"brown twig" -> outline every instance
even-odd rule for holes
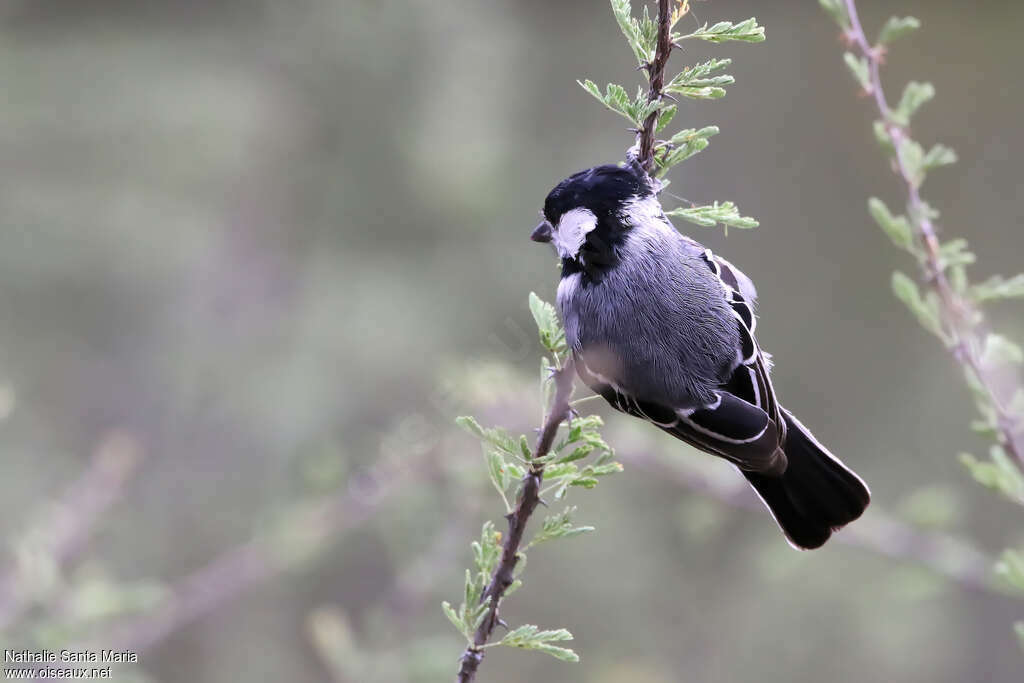
[[[895,150],[896,170],[907,186],[907,199],[910,221],[925,249],[924,272],[925,280],[941,301],[940,314],[953,339],[950,349],[955,359],[976,377],[996,413],[1001,444],[1018,469],[1024,474],[1024,429],[1017,418],[1010,414],[1002,402],[994,377],[983,367],[980,356],[982,341],[977,322],[981,317],[974,305],[956,292],[945,275],[940,258],[940,246],[934,226],[904,157],[901,143],[908,138],[906,128],[894,122],[880,78],[880,67],[884,53],[868,41],[859,19],[855,0],[844,0],[850,25],[845,34],[847,39],[856,46],[868,61],[869,69],[870,91]]]
[[[488,585],[482,595],[482,601],[490,600],[489,610],[474,635],[473,645],[467,647],[460,659],[460,665],[456,679],[457,683],[468,683],[474,680],[478,667],[484,656],[483,648],[487,643],[496,625],[500,622],[498,611],[501,599],[514,580],[514,571],[519,559],[519,550],[529,518],[541,501],[539,494],[545,468],[534,461],[547,455],[551,448],[560,424],[570,416],[571,410],[569,402],[573,389],[574,377],[574,363],[571,357],[565,364],[555,370],[553,377],[556,388],[551,407],[542,427],[532,458],[533,462],[524,476],[518,501],[514,510],[506,516],[508,523],[508,533],[504,540],[500,559]]]
[[[923,568],[970,590],[991,593],[1001,593],[991,570],[994,560],[968,542],[951,534],[921,529],[895,518],[873,510],[863,519],[837,533],[834,538],[838,542]],[[723,479],[712,476],[696,468],[680,464],[669,464],[660,458],[649,454],[620,452],[618,456],[624,463],[634,464],[663,480],[669,481],[687,490],[707,496],[732,507],[762,513],[765,507],[744,482],[735,478]]]
[[[658,33],[654,60],[642,66],[648,71],[650,84],[647,101],[654,102],[664,97],[664,72],[672,50],[671,31],[670,0],[658,0]],[[659,112],[652,112],[644,121],[643,126],[638,135],[638,162],[649,175],[654,172],[654,151],[656,127]]]

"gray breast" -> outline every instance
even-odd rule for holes
[[[620,262],[597,281],[580,272],[562,278],[557,299],[566,325],[567,339],[592,372],[638,398],[680,408],[690,408],[712,402],[714,388],[725,381],[738,362],[739,332],[720,283],[701,258],[702,249],[662,221],[650,221],[632,229],[617,252]]]

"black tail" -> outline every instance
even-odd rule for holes
[[[814,436],[789,411],[784,411],[787,433],[784,449],[788,460],[787,468],[781,477],[749,472],[743,473],[766,504],[790,542],[801,549],[818,548],[826,542],[833,531],[858,518],[870,502],[870,493],[864,482],[816,440]]]

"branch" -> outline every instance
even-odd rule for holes
[[[404,489],[422,462],[392,459],[378,464],[369,472],[362,475],[341,493],[308,505],[299,504],[296,514],[292,515],[276,530],[225,551],[204,566],[181,579],[171,587],[168,598],[153,611],[139,616],[123,618],[76,650],[100,647],[140,651],[151,648],[173,633],[232,601],[255,587],[284,573],[324,547],[334,537],[365,522],[386,501]]]
[[[538,504],[542,502],[539,494],[544,472],[543,464],[533,462],[523,478],[520,495],[515,509],[506,516],[508,523],[508,534],[504,541],[500,560],[481,598],[481,602],[490,601],[488,610],[474,636],[473,645],[466,648],[461,657],[456,682],[468,683],[474,680],[478,667],[484,656],[483,651],[496,625],[502,622],[498,616],[498,609],[502,598],[514,579],[514,571],[519,559],[519,550],[528,521]],[[574,375],[574,362],[571,355],[565,364],[555,370],[553,378],[556,388],[550,409],[542,428],[531,460],[535,461],[549,454],[560,424],[571,416],[571,408],[569,402],[573,389]],[[667,0],[662,0],[662,5],[667,5]]]
[[[905,148],[901,143],[909,138],[905,127],[894,121],[880,78],[880,67],[884,53],[882,48],[872,46],[866,37],[859,19],[855,0],[844,0],[849,23],[844,36],[859,49],[868,64],[868,91],[873,97],[885,128],[895,148],[896,171],[907,187],[907,200],[910,220],[925,249],[922,266],[927,284],[938,297],[941,303],[940,312],[943,322],[954,337],[950,349],[956,361],[976,377],[996,413],[998,423],[999,441],[1020,472],[1024,475],[1024,428],[1003,404],[996,386],[996,378],[982,366],[979,349],[983,348],[983,339],[978,330],[978,322],[982,318],[975,306],[952,287],[941,264],[940,247],[927,205],[921,198],[918,187],[905,156]]]
[[[970,590],[1001,594],[1006,593],[995,583],[991,569],[994,560],[964,540],[947,533],[924,531],[897,519],[879,514],[875,511],[857,524],[845,528],[834,537],[838,542],[897,560],[921,566]],[[633,453],[618,455],[625,462],[634,464],[664,480],[668,480],[685,489],[705,495],[734,508],[762,513],[763,505],[745,484],[710,476],[694,468],[668,464],[658,457],[646,454]]]
[[[88,539],[107,511],[118,499],[142,458],[142,450],[134,438],[124,432],[113,432],[99,444],[87,470],[68,488],[66,495],[55,503],[49,515],[25,537],[40,540],[40,544],[30,546],[34,558],[39,555],[60,568],[74,561],[86,546]],[[17,565],[0,577],[0,630],[9,626],[20,618],[35,596],[31,588],[31,570]]]
[[[650,84],[647,98],[649,102],[655,102],[664,97],[664,72],[672,50],[671,33],[670,0],[658,0],[658,35],[654,60],[642,66],[649,72]],[[659,114],[656,110],[645,119],[637,141],[639,150],[638,161],[648,175],[653,175],[654,167],[654,150],[656,126]]]

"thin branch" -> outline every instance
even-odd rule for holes
[[[854,525],[845,528],[834,536],[838,542],[910,564],[920,566],[969,590],[1003,594],[995,582],[991,566],[995,563],[992,558],[966,541],[951,534],[922,530],[895,518],[881,514],[876,510]],[[663,480],[668,480],[685,489],[705,495],[734,508],[761,513],[765,507],[745,483],[734,478],[722,479],[707,474],[696,468],[666,463],[663,459],[647,454],[634,453],[628,454],[618,453],[624,462],[636,465]]]
[[[38,540],[38,544],[30,543],[30,553],[41,556],[59,569],[72,562],[86,546],[90,536],[111,506],[118,500],[125,486],[137,469],[143,455],[141,447],[133,437],[122,432],[113,432],[98,445],[87,470],[68,488],[66,494],[54,503],[48,514],[36,524],[26,538]],[[16,564],[0,578],[0,630],[9,626],[20,618],[33,600],[33,591],[25,584],[26,578],[31,584],[30,572]]]
[[[122,618],[80,648],[101,647],[141,651],[151,648],[173,633],[214,611],[259,585],[284,573],[328,544],[332,538],[365,522],[388,500],[405,488],[420,465],[418,461],[387,459],[360,477],[339,494],[302,506],[280,529],[224,551],[206,565],[179,580],[171,587],[168,598],[152,611],[138,616]]]
[[[483,648],[488,642],[495,627],[500,621],[498,610],[502,598],[514,579],[514,571],[519,559],[519,550],[529,518],[541,501],[539,494],[545,467],[535,461],[549,454],[560,424],[571,416],[571,407],[569,402],[573,389],[575,367],[571,356],[561,367],[556,369],[553,376],[556,388],[549,413],[543,425],[531,460],[531,464],[523,479],[518,501],[514,510],[506,516],[508,523],[508,533],[504,540],[501,557],[488,585],[482,595],[482,602],[490,600],[489,610],[474,635],[473,645],[467,647],[460,659],[460,665],[456,680],[460,683],[468,683],[474,680],[478,667],[484,656]]]
[[[658,33],[655,56],[652,62],[644,65],[648,72],[650,83],[647,102],[656,102],[666,95],[663,93],[665,68],[672,50],[671,31],[670,0],[658,0]],[[637,144],[639,149],[638,162],[650,176],[654,170],[654,152],[656,125],[659,113],[657,111],[648,115],[638,136]]]
[[[905,158],[901,143],[908,138],[905,128],[893,121],[880,76],[883,51],[869,43],[860,22],[855,0],[844,0],[850,23],[846,36],[869,62],[870,89],[883,123],[895,149],[896,169],[907,187],[909,218],[925,248],[924,274],[927,283],[942,303],[940,313],[947,328],[953,335],[954,341],[950,349],[955,359],[976,377],[996,412],[1001,444],[1018,469],[1024,474],[1024,427],[1006,408],[996,387],[995,378],[983,367],[980,356],[982,341],[978,328],[979,313],[970,301],[959,295],[951,285],[941,265],[940,247],[935,228]]]

